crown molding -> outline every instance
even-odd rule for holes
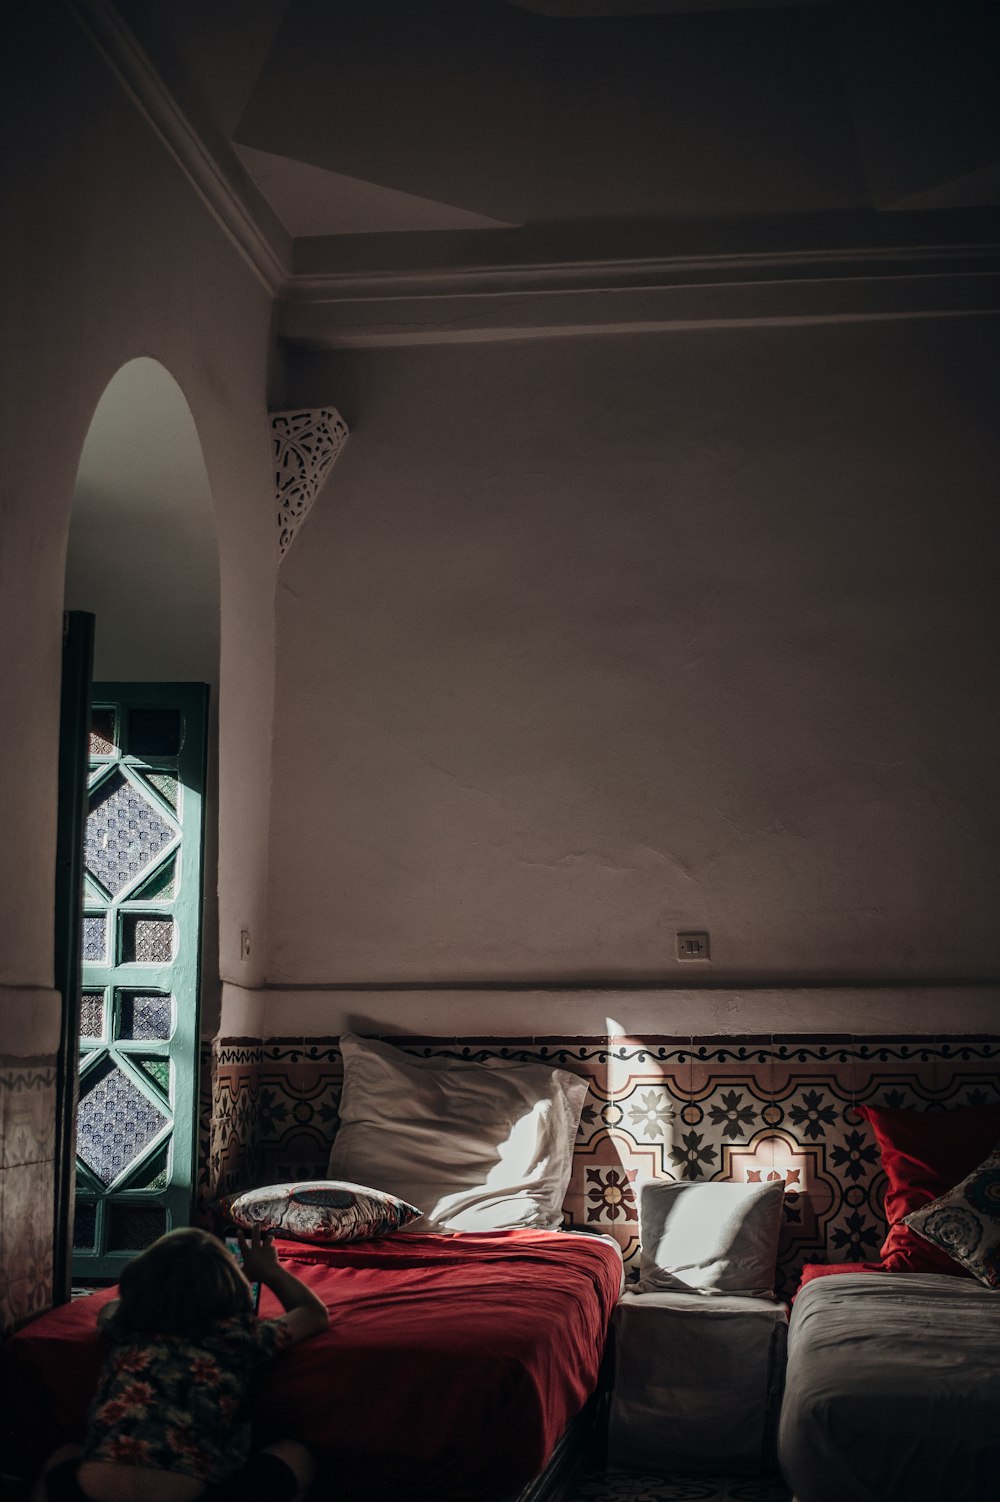
[[[652,332],[688,327],[762,325],[966,315],[1000,312],[1000,245],[982,243],[799,250],[437,269],[368,275],[355,272],[295,275],[279,305],[277,335],[301,347],[324,349],[467,342],[619,332]]]
[[[290,276],[291,242],[280,248],[260,223],[163,82],[141,45],[109,0],[63,0],[94,47],[110,67],[129,98],[169,152],[228,239],[232,243],[268,294],[274,298],[284,290]]]
[[[373,271],[364,267],[328,271],[321,264],[327,254],[345,254],[341,246],[292,241],[276,220],[268,227],[265,202],[255,212],[242,185],[226,169],[181,108],[111,0],[63,0],[68,9],[266,292],[277,304],[276,336],[302,348],[329,349],[465,342],[685,328],[975,315],[1000,312],[1000,249],[994,220],[981,239],[965,239],[957,224],[952,243],[908,242],[890,216],[877,215],[847,244],[841,234],[790,249],[736,249],[728,253],[544,257],[542,242],[529,233],[520,246],[528,258],[473,265],[461,256],[450,264]],[[605,226],[597,237],[606,253],[612,246]]]

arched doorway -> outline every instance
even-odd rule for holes
[[[85,1282],[114,1278],[125,1259],[168,1228],[190,1220],[196,1167],[199,1019],[203,998],[218,988],[215,858],[215,706],[219,649],[218,559],[208,479],[195,424],[180,388],[160,363],[143,357],[124,365],[108,385],[95,411],[81,457],[74,495],[66,568],[66,610],[90,612],[96,619],[82,863],[82,968],[78,1025],[79,1083],[75,1154],[74,1277]]]

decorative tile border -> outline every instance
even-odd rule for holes
[[[0,1338],[51,1305],[53,1272],[53,1191],[56,1071],[54,1058],[42,1057],[0,1059],[0,1241],[5,1249],[0,1264]]]
[[[635,1187],[640,1178],[781,1180],[787,1185],[779,1256],[779,1293],[790,1295],[805,1261],[857,1261],[875,1259],[885,1234],[882,1204],[885,1182],[872,1132],[856,1108],[864,1103],[932,1110],[1000,1101],[1000,1039],[713,1038],[440,1040],[396,1037],[389,1041],[419,1057],[495,1058],[549,1063],[584,1076],[589,1082],[564,1210],[565,1225],[613,1234],[630,1263],[639,1247]],[[324,1176],[336,1125],[343,1066],[335,1038],[221,1041],[215,1048],[208,1179],[219,1194],[244,1185]]]

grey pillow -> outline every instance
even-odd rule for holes
[[[648,1181],[640,1185],[640,1271],[639,1292],[669,1291],[693,1293],[772,1297],[784,1190],[782,1182],[753,1183]]]

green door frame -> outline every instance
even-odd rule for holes
[[[57,844],[55,894],[54,983],[61,996],[61,1030],[56,1076],[56,1125],[54,1182],[53,1303],[61,1304],[70,1298],[75,1170],[75,1131],[78,1081],[78,1047],[82,958],[83,860],[87,770],[95,617],[83,611],[64,613],[58,775]]]

